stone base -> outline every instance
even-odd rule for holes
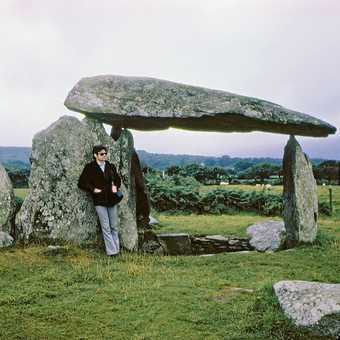
[[[149,230],[139,232],[139,248],[142,252],[146,253],[162,255],[194,255],[215,254],[225,252],[230,252],[249,251],[254,249],[249,243],[249,239],[231,236],[211,235],[191,235],[184,233],[169,233],[157,234],[150,230]]]

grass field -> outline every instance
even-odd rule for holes
[[[335,191],[335,214],[329,218],[321,218],[317,242],[311,246],[301,246],[292,250],[271,254],[255,253],[228,253],[207,257],[192,256],[178,257],[162,257],[124,253],[120,258],[108,260],[101,250],[85,249],[69,246],[66,255],[45,256],[43,244],[0,250],[0,339],[183,339],[241,339],[312,339],[319,339],[306,331],[295,328],[281,311],[272,291],[272,285],[277,281],[290,279],[339,283],[340,263],[340,245],[339,190]],[[243,236],[247,225],[265,218],[252,214],[236,215],[175,216],[157,215],[162,224],[162,230],[235,234]],[[244,288],[244,291],[235,291],[235,287]]]

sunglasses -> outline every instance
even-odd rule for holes
[[[107,155],[107,153],[98,153],[98,155],[102,156]]]

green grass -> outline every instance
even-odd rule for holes
[[[271,217],[261,216],[249,213],[243,213],[232,215],[172,215],[158,214],[156,213],[152,215],[159,220],[160,225],[156,227],[155,231],[159,233],[162,232],[181,232],[193,234],[216,234],[229,235],[246,236],[246,230],[250,225],[261,221],[274,220],[280,220],[280,217]]]
[[[63,255],[45,256],[43,245],[20,246],[0,250],[0,339],[192,339],[236,339],[269,339],[318,339],[305,331],[297,328],[284,316],[272,291],[272,285],[281,280],[303,280],[339,283],[340,261],[340,219],[336,213],[333,217],[320,219],[318,239],[313,246],[301,246],[292,250],[271,254],[255,253],[228,253],[207,257],[161,257],[124,253],[119,259],[108,260],[101,250],[85,249],[69,246],[69,252]],[[178,216],[157,215],[162,224],[161,230],[231,234],[244,235],[246,227],[250,224],[267,218],[250,214],[224,215]],[[248,291],[235,291],[233,287],[244,288]]]
[[[271,289],[274,282],[287,279],[332,282],[338,282],[340,267],[340,242],[329,233],[320,238],[323,243],[308,247],[300,247],[294,250],[272,254],[251,253],[239,254],[221,254],[211,257],[162,257],[125,254],[117,260],[109,260],[99,251],[71,248],[70,255],[52,257],[43,254],[43,246],[20,247],[0,251],[0,285],[1,289],[0,304],[0,339],[194,339],[288,339],[306,339],[306,334],[296,329],[282,314]],[[245,288],[253,291],[236,293],[231,287]]]
[[[14,189],[14,192],[16,196],[22,199],[23,199],[28,195],[29,189],[25,189],[21,188],[19,189]]]

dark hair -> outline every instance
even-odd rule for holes
[[[100,152],[98,151],[105,150],[107,153],[107,147],[103,145],[95,145],[93,148],[92,152],[92,156],[93,154],[97,154]],[[93,158],[94,159],[95,159],[94,155]]]

